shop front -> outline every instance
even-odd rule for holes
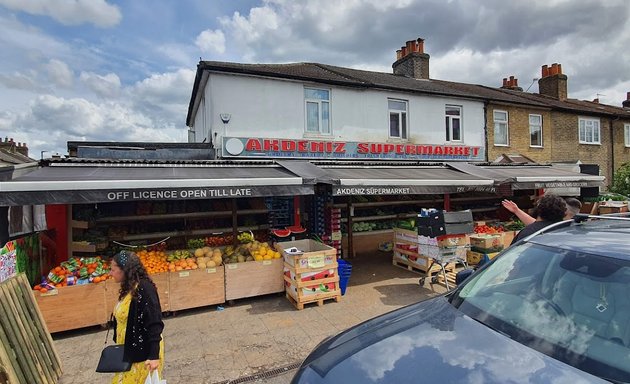
[[[116,301],[119,288],[108,276],[108,257],[122,249],[134,250],[138,253],[157,286],[163,311],[172,311],[223,303],[228,300],[284,291],[282,256],[266,243],[270,228],[294,227],[299,196],[314,194],[314,182],[304,179],[272,161],[134,161],[66,159],[44,162],[39,169],[0,183],[0,205],[44,204],[55,220],[49,220],[49,229],[55,233],[58,260],[48,260],[41,269],[46,283],[33,282],[38,305],[51,332],[60,331],[105,323]]]

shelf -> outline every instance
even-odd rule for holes
[[[384,206],[401,205],[423,204],[434,203],[443,203],[444,199],[437,199],[433,200],[413,200],[389,201],[376,202],[354,203],[350,204],[355,208],[372,207]],[[348,203],[338,203],[333,205],[334,208],[346,208]]]
[[[217,211],[215,212],[204,212],[182,213],[163,214],[145,215],[120,216],[114,217],[105,217],[96,219],[96,223],[103,223],[126,222],[130,221],[153,220],[182,219],[191,219],[215,217],[232,217],[232,211]],[[250,210],[241,210],[237,211],[237,215],[256,214],[261,214],[270,212],[266,209],[254,209]]]
[[[72,252],[96,252],[96,247],[94,244],[84,243],[74,242],[71,244]]]
[[[393,233],[393,230],[391,229],[385,229],[383,230],[361,231],[362,232],[353,232],[353,236],[360,236],[373,235],[380,234]],[[347,234],[343,234],[343,236],[347,237]]]
[[[117,237],[112,237],[111,240],[126,240],[124,241],[149,239],[184,236],[191,236],[210,235],[219,233],[232,232],[232,227],[220,228],[180,231],[158,232],[128,235]],[[251,231],[269,229],[269,225],[259,225],[257,226],[244,226],[238,227],[238,231]]]
[[[87,221],[71,220],[71,226],[72,228],[87,229],[89,224]]]
[[[499,208],[497,207],[489,207],[485,208],[473,208],[469,210],[472,212],[484,212],[495,211]]]
[[[471,197],[451,198],[450,201],[453,202],[462,202],[475,201],[500,200],[504,198],[505,197],[497,196],[492,196],[490,197]]]
[[[357,216],[353,217],[353,222],[363,221],[382,220],[395,219],[414,218],[419,215],[416,213],[410,213],[406,214],[385,215],[365,216]],[[347,218],[340,218],[341,222],[347,222]]]

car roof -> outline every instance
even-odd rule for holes
[[[621,216],[611,216],[617,219],[609,219],[605,216],[598,216],[593,220],[579,222],[573,221],[567,221],[527,239],[527,242],[584,253],[593,254],[627,260],[630,260],[630,216],[625,216],[622,220]],[[584,219],[583,215],[580,219]]]

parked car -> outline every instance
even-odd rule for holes
[[[581,215],[574,221],[568,221],[538,233],[509,248],[474,274],[454,290],[444,295],[411,305],[364,322],[322,342],[303,362],[293,379],[292,384],[349,383],[591,383],[607,382],[630,383],[630,219],[603,219],[585,220]]]

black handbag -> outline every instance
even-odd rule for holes
[[[101,355],[95,372],[103,373],[124,372],[130,370],[131,366],[130,362],[123,361],[124,345],[111,345],[106,347],[102,350]]]
[[[124,345],[119,344],[107,346],[103,349],[95,372],[104,373],[112,373],[129,371],[131,367],[131,362],[123,361],[124,349]],[[107,330],[105,343],[106,345],[110,329],[113,324],[113,314],[110,320],[108,330]]]

